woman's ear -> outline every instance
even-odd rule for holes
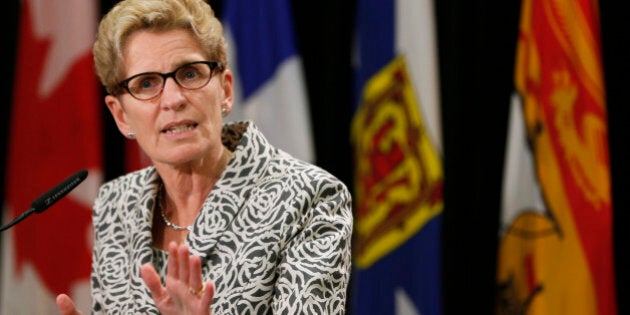
[[[221,105],[222,109],[225,109],[223,116],[229,115],[232,109],[234,101],[233,77],[231,70],[227,69],[222,73],[222,80],[221,80],[224,97]]]
[[[105,102],[108,108],[114,119],[119,130],[124,136],[129,138],[131,134],[135,134],[131,127],[127,121],[127,117],[122,105],[117,97],[108,94],[105,98]]]

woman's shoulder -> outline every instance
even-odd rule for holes
[[[129,191],[132,187],[141,187],[146,186],[146,184],[154,180],[156,176],[156,171],[154,166],[148,166],[148,167],[127,173],[114,178],[106,182],[102,185],[100,189],[100,194],[106,191],[117,190]]]
[[[334,190],[341,191],[348,191],[347,186],[333,174],[316,164],[299,159],[279,149],[278,152],[270,162],[270,167],[267,168],[268,174],[267,178],[273,178],[277,179],[300,186],[309,187],[324,189],[324,187],[334,187]]]
[[[338,183],[342,185],[345,190],[345,185],[331,173],[313,163],[298,158],[271,143],[265,136],[255,123],[251,121],[231,123],[225,129],[230,130],[234,135],[231,137],[225,137],[229,133],[224,130],[223,140],[227,138],[237,139],[238,145],[234,147],[235,153],[235,161],[233,166],[238,174],[248,174],[255,177],[261,176],[262,181],[258,181],[259,184],[271,181],[282,181],[286,183],[308,183],[319,182]]]

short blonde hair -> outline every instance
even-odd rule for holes
[[[123,0],[115,5],[103,18],[99,25],[97,37],[93,47],[93,54],[96,73],[103,85],[110,94],[117,95],[120,91],[119,82],[124,80],[123,55],[126,42],[130,35],[138,30],[165,31],[176,29],[184,29],[190,31],[193,36],[200,44],[208,60],[217,61],[221,63],[223,69],[227,68],[227,47],[223,34],[222,26],[211,7],[203,0]]]

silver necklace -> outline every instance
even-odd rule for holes
[[[185,230],[192,231],[192,225],[186,226],[180,226],[173,223],[166,218],[164,211],[165,206],[164,202],[165,198],[163,198],[164,194],[165,194],[163,186],[163,184],[161,184],[159,189],[158,196],[159,200],[158,201],[158,205],[160,208],[160,213],[163,220],[166,225],[167,226],[177,231],[181,231]]]

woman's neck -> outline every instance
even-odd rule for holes
[[[208,167],[191,167],[185,168],[166,165],[155,165],[162,181],[156,201],[153,225],[154,247],[165,248],[169,241],[175,241],[179,244],[185,240],[188,230],[174,228],[173,225],[183,227],[192,226],[200,211],[207,197],[222,174],[234,154],[224,146],[218,158],[212,159],[216,161]]]
[[[180,165],[176,166],[164,164],[156,164],[156,168],[162,180],[166,194],[165,199],[168,205],[173,206],[178,210],[192,208],[198,210],[201,205],[222,175],[233,155],[231,151],[222,146],[220,150],[215,157],[210,157],[194,162],[188,163],[184,166]]]

